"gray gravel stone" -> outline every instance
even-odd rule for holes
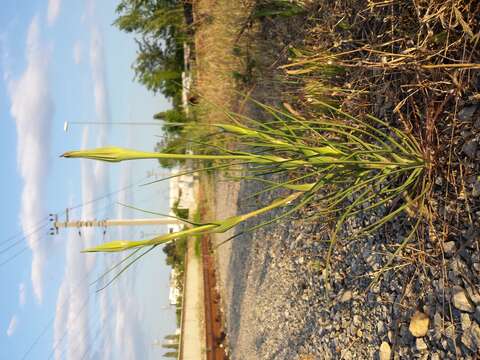
[[[436,338],[440,338],[442,336],[443,328],[443,321],[442,316],[441,314],[437,312],[434,316],[433,321],[434,331],[434,335]]]
[[[380,320],[377,324],[376,329],[377,329],[377,333],[378,335],[382,335],[385,331],[385,327],[383,322],[381,321]]]
[[[448,241],[450,242],[445,242],[443,245],[443,249],[446,256],[449,257],[453,256],[456,250],[456,245],[454,241]]]
[[[458,114],[458,119],[462,121],[471,121],[473,117],[473,116],[476,111],[478,107],[477,105],[470,105],[472,106],[467,106],[462,109]]]
[[[425,351],[429,348],[423,339],[424,338],[417,338],[416,341],[416,349],[421,352]]]
[[[457,286],[453,289],[452,300],[453,304],[458,310],[468,312],[472,312],[472,314],[475,310],[474,306],[472,304],[468,298],[467,294],[465,289],[462,288]]]
[[[385,341],[381,343],[379,351],[379,359],[382,360],[390,360],[391,358],[391,349],[390,345],[386,342]]]
[[[348,290],[344,292],[340,298],[340,302],[342,303],[347,302],[351,300],[353,296],[352,291]]]
[[[474,140],[470,140],[464,144],[462,148],[462,152],[471,159],[474,159],[477,149],[478,145],[476,141]]]
[[[477,347],[477,345],[473,337],[473,335],[471,331],[469,329],[468,331],[464,331],[461,337],[461,343],[466,346],[465,347],[474,352],[476,351]]]
[[[478,180],[474,182],[472,187],[472,191],[471,195],[474,197],[479,197],[480,195],[480,180],[479,182]]]
[[[471,333],[477,347],[478,348],[480,348],[480,325],[479,325],[476,323],[472,323],[472,325],[470,329]]]
[[[465,289],[467,293],[469,299],[476,305],[480,305],[480,295],[479,290],[473,287],[469,286],[465,286]]]
[[[416,337],[422,337],[426,335],[428,331],[429,324],[429,320],[428,316],[424,313],[419,311],[416,311],[412,317],[411,317],[409,326],[409,330],[412,335]]]
[[[473,316],[476,322],[479,323],[480,323],[480,305],[478,306],[476,306],[475,311]]]
[[[470,317],[467,313],[462,313],[461,316],[461,326],[463,331],[468,331],[466,330],[470,329],[472,323]]]

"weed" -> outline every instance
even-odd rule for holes
[[[287,0],[264,0],[257,3],[252,13],[252,18],[273,17],[277,16],[284,17],[289,17],[299,15],[307,12],[304,6],[298,2],[291,1]]]
[[[381,209],[395,201],[399,205],[359,231],[354,236],[369,234],[402,213],[406,213],[412,208],[418,209],[418,214],[424,213],[424,203],[429,187],[425,174],[429,165],[418,142],[410,135],[390,126],[385,122],[372,116],[362,119],[354,117],[326,103],[321,104],[329,113],[320,114],[317,118],[309,120],[278,109],[256,103],[275,120],[266,123],[237,114],[227,113],[232,124],[211,124],[214,128],[222,130],[224,135],[236,144],[236,148],[247,148],[251,151],[230,150],[216,145],[216,154],[175,154],[151,153],[113,147],[64,153],[63,157],[86,158],[113,162],[151,158],[165,158],[218,161],[214,168],[234,168],[245,164],[245,172],[240,175],[241,179],[262,181],[267,185],[262,192],[283,188],[291,193],[255,211],[223,220],[204,223],[187,222],[192,226],[177,233],[163,235],[147,241],[113,241],[84,251],[91,252],[103,251],[107,252],[120,251],[134,248],[155,246],[185,236],[224,232],[248,219],[278,208],[288,208],[273,219],[245,230],[251,231],[288,216],[308,204],[320,204],[320,210],[316,213],[315,218],[336,218],[336,224],[331,232],[324,273],[328,276],[332,255],[345,222],[358,213]],[[263,174],[282,173],[291,175],[287,181],[279,182],[263,179]],[[419,215],[406,239],[396,252],[400,251],[412,239],[422,219]]]

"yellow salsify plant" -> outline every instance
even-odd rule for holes
[[[83,252],[117,252],[136,248],[160,245],[185,236],[194,235],[200,235],[210,233],[222,233],[253,217],[257,216],[277,208],[288,205],[301,195],[300,191],[283,198],[277,199],[267,206],[242,215],[230,217],[222,221],[217,221],[204,224],[196,224],[196,226],[177,232],[159,236],[149,240],[139,241],[130,241],[120,240],[104,243],[95,247],[89,248],[82,251]]]
[[[120,251],[134,248],[154,246],[191,234],[223,232],[248,219],[274,209],[289,206],[287,210],[274,218],[244,230],[251,231],[288,216],[304,206],[314,203],[321,206],[314,216],[321,218],[336,218],[336,224],[331,232],[326,260],[325,273],[328,277],[332,255],[345,222],[350,218],[362,212],[372,211],[396,202],[400,205],[358,231],[353,236],[371,233],[412,207],[422,208],[430,186],[425,175],[429,165],[420,146],[414,137],[371,115],[364,120],[354,117],[324,102],[321,106],[329,111],[313,119],[305,119],[287,112],[258,103],[256,104],[273,117],[273,121],[263,122],[237,114],[228,113],[231,124],[212,124],[214,128],[222,130],[224,135],[241,149],[251,149],[247,151],[232,150],[215,145],[217,154],[173,154],[149,152],[113,147],[66,152],[63,156],[69,158],[85,158],[111,162],[116,162],[141,159],[188,159],[200,161],[213,161],[216,165],[197,170],[235,168],[244,164],[244,173],[239,179],[262,181],[266,187],[255,195],[281,188],[292,193],[266,206],[247,214],[205,224],[198,224],[177,233],[165,235],[146,241],[118,241],[101,245],[85,251]],[[265,174],[286,174],[288,180],[281,182],[266,179]],[[420,216],[411,231],[415,232],[422,218]],[[408,235],[402,248],[414,235]]]
[[[130,160],[151,159],[160,159],[191,160],[227,160],[231,161],[236,160],[240,160],[246,163],[267,164],[276,163],[274,164],[288,163],[289,166],[296,165],[302,166],[307,164],[297,160],[293,160],[272,155],[238,154],[214,155],[190,154],[175,154],[167,153],[147,152],[112,146],[88,150],[69,151],[60,156],[67,158],[83,158],[111,162],[118,162]]]

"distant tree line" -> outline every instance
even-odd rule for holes
[[[191,7],[189,3],[179,0],[121,0],[116,9],[118,16],[114,23],[120,30],[136,35],[136,40],[138,47],[137,58],[133,66],[136,79],[154,92],[160,92],[173,101],[174,108],[181,104],[181,76],[184,66],[184,43],[189,41],[188,26],[185,20],[186,7]]]
[[[161,151],[165,153],[185,153],[188,146],[188,130],[183,126],[194,120],[190,118],[187,118],[183,109],[184,108],[173,108],[173,109],[158,113],[153,116],[155,120],[160,120],[164,122],[163,133],[164,138],[156,144],[155,151]],[[183,161],[167,159],[159,159],[160,165],[165,168],[171,168],[178,164],[182,164]]]
[[[121,30],[136,35],[135,40],[138,47],[136,60],[132,66],[135,73],[135,79],[155,93],[161,93],[172,102],[173,109],[153,115],[155,119],[161,120],[166,124],[163,126],[164,140],[156,144],[155,151],[183,153],[187,150],[187,135],[182,126],[172,124],[186,123],[192,121],[185,114],[182,104],[182,73],[184,69],[184,43],[192,44],[193,26],[192,6],[190,1],[178,0],[121,0],[116,9],[118,17],[113,23]],[[178,161],[160,160],[160,164],[164,167],[170,168],[178,164]]]

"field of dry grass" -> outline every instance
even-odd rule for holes
[[[194,75],[194,88],[199,97],[197,110],[204,114],[203,120],[209,122],[216,122],[224,120],[224,109],[233,109],[237,97],[235,93],[236,85],[233,73],[241,70],[243,66],[241,57],[235,55],[234,49],[237,45],[237,34],[248,13],[248,2],[234,2],[207,0],[194,2],[195,20],[197,24],[194,42],[195,52]]]

